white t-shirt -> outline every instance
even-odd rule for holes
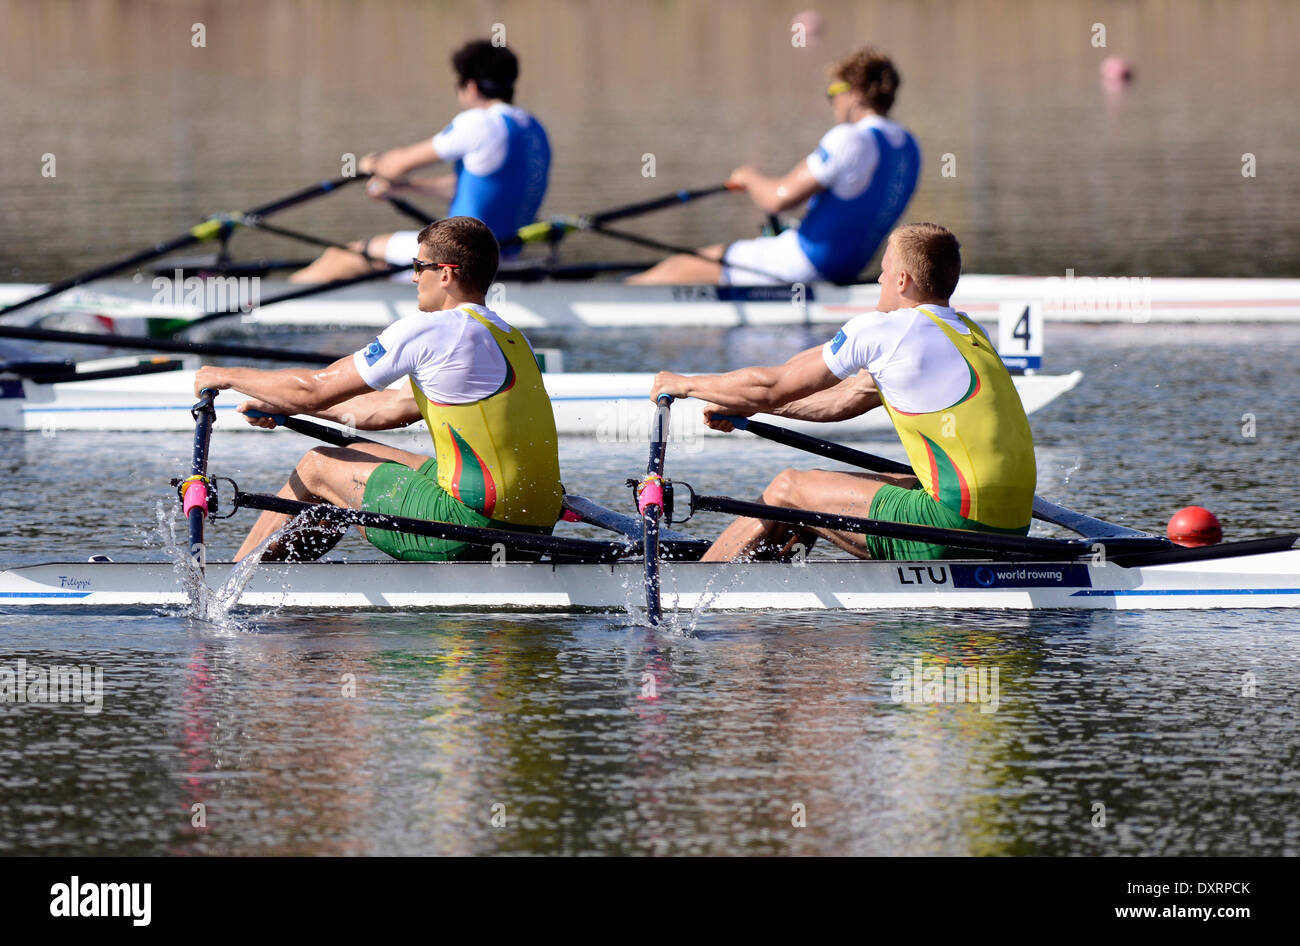
[[[864,368],[870,373],[885,400],[894,407],[906,413],[928,413],[945,409],[958,401],[969,389],[970,379],[968,364],[952,343],[920,308],[906,308],[888,312],[872,312],[859,315],[848,321],[823,349],[823,358],[829,370],[843,381]],[[925,305],[927,309],[962,336],[970,332],[951,306]]]
[[[508,115],[520,126],[525,127],[535,120],[529,113],[514,105],[498,102],[486,108],[473,108],[465,110],[454,117],[449,125],[433,137],[432,144],[440,159],[451,162],[463,159],[465,169],[474,175],[487,176],[499,170],[506,160],[508,148],[508,130],[503,116]]]
[[[881,157],[875,138],[870,132],[871,127],[880,130],[888,142],[895,147],[902,147],[907,137],[907,131],[899,123],[875,114],[866,116],[855,123],[845,123],[834,126],[822,138],[817,149],[807,156],[807,165],[811,174],[822,186],[843,200],[850,200],[862,194],[870,184]]]
[[[506,379],[508,367],[505,357],[490,331],[462,308],[404,317],[383,330],[370,345],[354,354],[353,359],[361,378],[374,390],[383,390],[409,374],[429,400],[445,404],[462,404],[484,399],[497,391]],[[483,306],[467,305],[505,331],[512,330],[497,314]]]

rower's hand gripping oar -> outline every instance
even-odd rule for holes
[[[182,480],[174,480],[189,527],[190,553],[201,574],[206,564],[206,553],[204,543],[204,521],[216,508],[217,497],[215,487],[207,474],[209,448],[212,429],[215,419],[214,399],[218,392],[211,388],[203,388],[199,401],[190,409],[195,421],[195,435],[190,475]]]
[[[243,214],[214,215],[179,236],[121,259],[52,284],[42,291],[0,310],[0,315],[6,315],[54,296],[75,287],[151,261],[199,242],[222,237],[243,217],[262,218],[331,192],[357,179],[355,176],[322,181],[287,196],[251,209]]]
[[[660,595],[659,530],[660,519],[666,515],[671,522],[671,487],[664,479],[663,474],[669,430],[670,407],[674,397],[662,393],[657,399],[655,416],[646,475],[639,481],[629,479],[628,484],[633,487],[638,509],[642,516],[647,618],[652,625],[659,625],[662,615]]]

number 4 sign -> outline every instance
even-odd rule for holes
[[[1013,372],[1034,372],[1041,368],[1043,349],[1043,322],[1042,307],[1037,303],[1013,302],[1001,304],[999,308],[998,351],[1009,370]]]

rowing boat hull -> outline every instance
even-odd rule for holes
[[[861,610],[937,608],[968,609],[1118,609],[1125,610],[1300,607],[1300,547],[1283,551],[1126,568],[1114,564],[974,561],[908,562],[810,561],[802,567],[775,563],[724,566],[695,562],[664,563],[662,583],[662,606],[675,610]],[[399,563],[387,562],[332,562],[259,566],[238,600],[241,607],[380,611],[420,609],[444,610],[629,611],[644,606],[643,567],[638,561],[612,565],[574,564]],[[170,563],[50,563],[0,570],[0,610],[63,609],[126,609],[189,605],[179,570]],[[235,565],[208,564],[207,586],[221,587]]]
[[[794,296],[788,287],[630,286],[617,282],[562,282],[497,283],[489,295],[489,304],[512,324],[526,330],[541,328],[784,325],[838,325],[859,314],[877,309],[879,284],[837,285],[811,284]],[[1050,322],[1203,322],[1300,321],[1300,279],[1249,279],[1105,277],[1099,278],[963,275],[952,302],[980,321],[996,321],[1002,303],[1039,303]],[[175,299],[170,282],[112,280],[75,290],[14,317],[22,325],[50,312],[78,313],[115,323],[115,331],[145,334],[145,319],[192,319],[202,312],[224,309],[241,299],[239,287],[216,282],[180,284]],[[417,311],[413,287],[407,281],[365,283],[302,300],[284,302],[218,323],[223,330],[257,330],[264,325],[312,328],[339,326],[380,328]],[[35,294],[44,287],[32,284],[0,284],[0,307]],[[264,301],[290,288],[288,283],[263,280],[257,284],[257,297]]]
[[[171,431],[192,430],[193,371],[174,371],[160,374],[40,385],[29,380],[0,385],[0,429],[45,431],[100,430]],[[645,443],[649,433],[649,395],[654,375],[646,373],[543,374],[561,436],[595,436],[603,442]],[[815,424],[776,418],[784,425],[816,436],[844,439],[891,432],[892,426],[886,413],[878,410],[848,421],[829,424]],[[1028,414],[1037,411],[1077,385],[1083,374],[1077,371],[1066,375],[1023,375],[1014,379]],[[670,435],[679,442],[717,433],[704,426],[700,409],[675,411]],[[423,449],[429,445],[427,432],[422,422],[401,431],[362,435],[407,448]],[[229,392],[218,399],[219,430],[257,430],[233,415],[241,397]]]

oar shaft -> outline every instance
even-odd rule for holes
[[[55,296],[78,286],[112,275],[125,269],[140,265],[199,242],[200,238],[191,231],[183,236],[156,244],[129,257],[110,263],[51,284],[45,289],[0,310],[0,316],[7,315]]]
[[[329,365],[343,356],[256,346],[244,346],[101,334],[50,330],[18,326],[0,326],[0,338],[6,337],[37,341],[44,341],[148,351],[161,351],[258,360],[272,360],[308,364]]]
[[[386,196],[387,201],[397,210],[411,219],[421,224],[422,227],[437,219],[404,199],[393,196]]]
[[[359,444],[374,444],[376,441],[357,435],[346,433],[338,429],[291,415],[266,413],[258,410],[248,410],[245,415],[255,418],[269,417],[275,421],[277,425],[293,431],[334,445],[347,447]]]
[[[746,430],[765,439],[872,471],[886,473],[914,474],[913,468],[907,464],[881,457],[765,422],[742,417],[723,416],[718,419],[730,421],[737,429]]]
[[[592,224],[584,229],[616,239],[664,252],[691,256],[717,263],[721,261],[705,255],[695,248],[665,242],[619,230],[610,229],[602,225]],[[749,265],[737,263],[726,263],[729,267],[762,276],[776,284],[785,285],[787,281],[765,270]]]
[[[246,216],[267,216],[331,192],[369,175],[360,174],[319,181],[287,196],[269,202],[246,212]]]
[[[211,432],[216,417],[213,402],[218,391],[206,387],[200,394],[200,399],[191,410],[195,420],[195,434],[190,475],[182,487],[182,506],[188,520],[190,545],[190,554],[202,572],[206,560],[204,545],[204,522],[208,513],[207,472]]]
[[[190,330],[202,325],[236,316],[243,316],[257,309],[282,302],[309,297],[354,285],[388,277],[394,274],[409,271],[412,267],[410,263],[405,265],[392,265],[384,269],[378,269],[356,276],[324,283],[304,285],[260,301],[257,306],[243,306],[207,313],[197,318],[177,324],[172,332],[177,333]]]
[[[662,616],[659,559],[659,527],[665,501],[663,476],[669,432],[670,410],[673,398],[663,393],[657,400],[655,417],[646,476],[643,480],[638,495],[639,510],[642,515],[647,617],[652,626],[659,624]]]
[[[592,224],[599,225],[677,205],[708,196],[734,189],[723,184],[712,187],[693,190],[684,189],[668,195],[591,215],[588,218]]]
[[[162,242],[124,258],[52,284],[42,291],[0,310],[0,315],[8,314],[49,298],[75,287],[150,261],[164,255],[219,235],[230,223],[217,218],[209,218],[186,233],[171,240]],[[322,181],[289,195],[250,210],[239,216],[254,217],[267,216],[332,191],[353,181],[356,177],[342,177],[331,180]]]
[[[360,525],[365,527],[442,539],[489,547],[500,544],[507,549],[544,554],[561,555],[605,562],[615,561],[628,553],[629,545],[620,543],[519,532],[493,528],[483,528],[398,516],[394,516],[322,504],[313,504],[271,495],[236,492],[236,506],[270,511],[292,516],[310,511],[336,522]]]
[[[719,416],[739,429],[748,431],[769,440],[876,472],[915,475],[913,468],[905,464],[797,432],[772,424],[742,417]],[[1112,524],[1068,509],[1035,495],[1031,514],[1038,520],[1058,525],[1092,539],[1138,538],[1143,539],[1158,538],[1149,533]]]
[[[822,528],[838,531],[879,535],[884,537],[987,552],[1044,558],[1073,559],[1092,551],[1093,542],[1082,539],[1071,540],[1031,537],[932,527],[775,506],[739,500],[723,496],[696,495],[691,502],[693,510],[715,511],[762,520],[778,521],[800,526]],[[1131,550],[1149,550],[1162,544],[1156,537],[1096,540],[1115,553]]]

